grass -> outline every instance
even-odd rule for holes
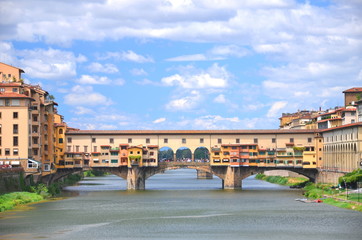
[[[36,193],[24,192],[15,192],[6,194],[0,196],[0,212],[4,212],[4,211],[13,209],[17,206],[29,203],[36,202],[43,200],[45,198],[41,195]]]
[[[256,177],[257,179],[266,181],[272,183],[294,187],[302,187],[306,185],[309,180],[305,178],[298,177],[298,178],[287,177],[275,176],[267,176],[263,174],[257,174]]]

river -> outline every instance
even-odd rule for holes
[[[0,239],[153,239],[202,239],[209,240],[218,239],[223,240],[227,239],[310,240],[324,239],[349,240],[362,240],[362,213],[350,210],[346,210],[320,203],[303,203],[294,200],[302,197],[301,191],[261,181],[251,177],[243,181],[243,190],[221,190],[221,180],[217,178],[205,180],[196,180],[196,170],[180,169],[153,176],[146,181],[146,191],[126,191],[126,181],[114,175],[102,177],[87,178],[76,186],[67,187],[64,193],[67,197],[65,199],[34,204],[30,210],[11,211],[0,215]]]

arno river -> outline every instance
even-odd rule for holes
[[[297,240],[330,239],[343,240],[362,239],[362,213],[338,208],[324,204],[312,203],[302,203],[294,200],[302,197],[300,190],[295,190],[250,178],[243,181],[243,190],[232,191],[220,189],[221,185],[221,180],[217,178],[210,180],[196,180],[196,170],[180,170],[168,171],[164,174],[154,176],[146,181],[146,191],[126,191],[126,182],[115,176],[110,176],[84,179],[79,186],[68,187],[65,193],[68,197],[62,200],[34,204],[30,210],[12,211],[0,215],[0,239],[203,239],[207,240],[216,239],[258,239]]]

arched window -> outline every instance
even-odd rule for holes
[[[63,129],[59,129],[59,134],[63,134]]]

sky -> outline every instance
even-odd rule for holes
[[[362,0],[330,0],[308,1],[285,0],[65,0],[0,0],[0,62],[24,69],[23,79],[28,83],[39,84],[53,96],[58,104],[58,110],[69,126],[86,130],[163,130],[256,129],[275,129],[279,127],[279,118],[282,113],[333,108],[344,104],[342,91],[352,87],[362,87]]]

